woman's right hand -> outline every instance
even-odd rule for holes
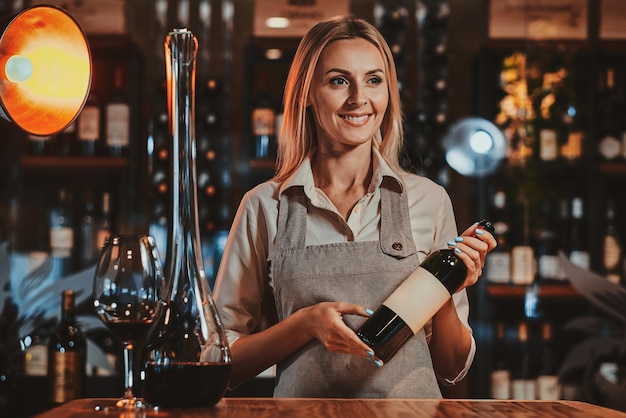
[[[358,315],[364,317],[368,317],[372,314],[364,306],[345,302],[322,302],[302,309],[297,312],[303,314],[302,319],[304,328],[310,333],[311,337],[316,339],[325,346],[328,351],[335,353],[350,354],[374,360],[371,348],[362,341],[351,328],[349,328],[343,320],[343,315]]]

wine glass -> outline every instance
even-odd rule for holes
[[[107,238],[102,249],[94,280],[94,305],[96,312],[111,331],[122,342],[124,351],[125,392],[122,398],[116,403],[116,407],[126,409],[142,409],[146,407],[142,399],[135,397],[133,389],[135,379],[133,361],[133,348],[144,342],[146,334],[161,309],[166,287],[162,272],[162,267],[154,238],[149,235],[112,235]]]

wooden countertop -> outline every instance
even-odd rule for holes
[[[181,408],[139,413],[114,413],[98,411],[95,408],[113,405],[114,399],[83,399],[75,400],[37,416],[39,418],[74,418],[97,417],[144,418],[150,417],[205,418],[274,418],[278,417],[293,418],[446,418],[454,417],[505,418],[539,417],[556,418],[626,418],[626,413],[578,401],[519,401],[473,400],[450,400],[360,399],[297,399],[275,398],[223,398],[216,406],[209,408]]]

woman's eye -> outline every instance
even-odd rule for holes
[[[382,79],[379,77],[372,77],[369,81],[370,84],[374,84],[377,85],[382,83]]]
[[[333,85],[342,85],[347,84],[347,82],[344,78],[339,77],[331,79],[330,83]]]

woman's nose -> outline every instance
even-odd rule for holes
[[[367,100],[362,88],[358,86],[353,86],[351,89],[349,98],[348,99],[348,104],[352,106],[361,106],[368,102],[367,101]]]

